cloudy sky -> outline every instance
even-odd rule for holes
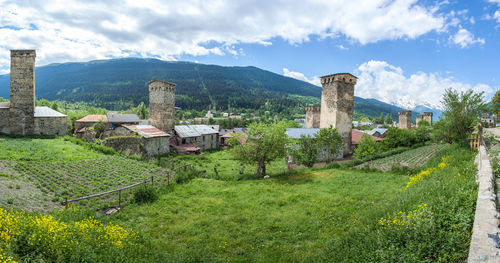
[[[319,84],[318,76],[340,72],[350,72],[359,77],[355,92],[359,96],[407,106],[422,104],[439,105],[440,97],[446,87],[450,87],[461,90],[471,88],[477,91],[484,91],[488,100],[500,87],[500,0],[453,1],[379,0],[184,0],[75,1],[71,0],[9,1],[0,0],[0,73],[9,73],[9,49],[31,48],[37,50],[37,66],[62,62],[125,57],[153,57],[165,60],[183,60],[222,65],[255,66],[280,74]]]

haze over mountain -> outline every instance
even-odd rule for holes
[[[176,106],[188,109],[204,110],[214,106],[218,109],[239,108],[259,109],[268,102],[283,108],[290,107],[299,107],[309,103],[318,103],[321,95],[321,88],[306,82],[291,78],[254,67],[227,67],[187,62],[170,62],[154,59],[132,58],[124,59],[98,60],[87,62],[52,64],[36,68],[36,93],[37,99],[45,98],[49,100],[82,101],[113,110],[120,110],[131,106],[135,106],[142,102],[148,103],[148,92],[147,83],[154,79],[166,80],[177,84],[176,97]],[[390,113],[395,117],[401,108],[373,99],[366,99],[355,97],[355,112],[372,117],[380,115],[381,112]],[[0,97],[9,98],[9,75],[0,75]]]

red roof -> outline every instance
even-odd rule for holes
[[[75,121],[77,122],[100,122],[98,121],[107,122],[108,120],[106,115],[88,115],[78,120]]]
[[[197,147],[193,144],[183,144],[176,147],[179,152],[195,152],[200,151],[200,148]]]
[[[364,134],[366,134],[360,130],[354,129],[352,129],[352,144],[358,144],[359,141],[363,135]],[[382,139],[371,135],[367,134],[368,135],[372,137],[375,141],[382,141]]]

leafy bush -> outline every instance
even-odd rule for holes
[[[155,188],[151,186],[147,185],[140,185],[142,186],[138,187],[134,190],[133,197],[134,202],[139,204],[146,203],[151,203],[157,200],[158,198],[158,194]]]
[[[316,163],[318,159],[318,152],[319,146],[318,148],[317,140],[309,135],[305,136],[301,134],[301,138],[298,141],[298,148],[293,150],[293,155],[297,164],[302,164],[308,167],[312,167]]]
[[[195,169],[189,169],[185,171],[178,171],[175,178],[176,183],[180,183],[179,184],[188,182],[193,179],[196,178],[198,173],[197,172]]]
[[[355,148],[353,156],[357,159],[362,159],[368,156],[373,155],[380,150],[380,148],[379,144],[375,141],[371,135],[364,133],[361,138],[359,142],[357,147]]]
[[[392,127],[387,130],[385,139],[382,142],[382,144],[386,150],[396,148],[402,146],[407,147],[411,146],[417,142],[416,136],[415,135],[411,130],[401,129],[400,129],[396,127]]]
[[[85,148],[100,152],[107,155],[112,155],[119,154],[117,151],[110,147],[109,147],[94,143],[85,141],[75,137],[69,136],[65,136],[63,140],[68,141],[81,146],[85,147]]]

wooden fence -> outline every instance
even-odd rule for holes
[[[122,191],[142,185],[147,183],[150,182],[154,185],[154,179],[157,177],[163,176],[166,174],[165,173],[151,176],[140,182],[130,185],[117,189],[100,193],[87,196],[73,199],[69,200],[66,199],[64,203],[66,208],[68,208],[70,203],[73,203],[81,201],[99,197],[112,194],[118,192],[119,206],[120,207],[121,207],[122,197]],[[171,169],[173,170],[168,170],[166,171],[167,179],[167,185],[170,184],[171,180],[171,175],[176,171],[180,169],[184,169],[185,172],[188,168],[193,168],[193,164],[187,164]]]
[[[470,146],[471,150],[478,151],[479,151],[479,147],[481,143],[481,139],[482,139],[481,133],[477,133],[475,134],[471,134],[470,137]]]

